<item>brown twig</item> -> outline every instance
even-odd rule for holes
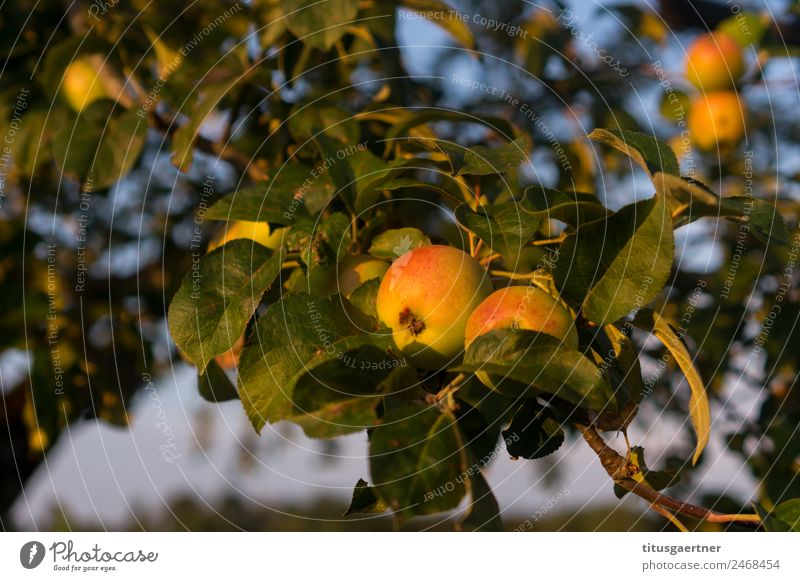
[[[652,504],[661,506],[680,514],[708,522],[717,523],[723,523],[736,522],[756,526],[762,522],[758,514],[729,514],[719,513],[706,508],[678,500],[663,494],[645,485],[630,478],[630,472],[627,460],[606,444],[593,426],[584,424],[575,424],[588,444],[597,455],[606,471],[616,484],[642,498]]]
[[[231,147],[224,147],[201,136],[197,136],[195,140],[195,146],[200,150],[207,154],[214,155],[223,160],[227,161],[233,165],[235,169],[241,173],[246,173],[253,179],[257,181],[267,180],[269,176],[255,164],[254,164],[250,158]],[[169,136],[173,134],[179,128],[174,120],[170,121],[166,120],[153,111],[150,116],[153,121],[156,128]]]

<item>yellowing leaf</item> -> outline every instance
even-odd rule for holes
[[[679,336],[669,322],[651,309],[643,309],[637,315],[634,321],[635,325],[650,332],[662,342],[675,359],[678,365],[684,374],[691,390],[690,407],[690,417],[697,436],[697,442],[693,458],[693,465],[697,462],[709,439],[711,422],[709,403],[702,378],[693,363],[693,359]]]

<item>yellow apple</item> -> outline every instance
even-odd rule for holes
[[[416,366],[429,369],[440,369],[455,359],[463,350],[467,319],[476,306],[491,293],[492,287],[486,270],[472,257],[458,249],[441,245],[430,245],[411,250],[396,259],[384,276],[377,295],[376,307],[380,322],[391,330],[395,347]]]
[[[265,222],[239,221],[234,221],[228,223],[226,228],[222,231],[209,242],[208,252],[232,240],[241,239],[247,239],[252,240],[270,249],[275,249],[279,247],[282,241],[284,228],[278,228],[271,232],[269,224]]]
[[[745,110],[735,91],[719,91],[696,98],[691,107],[688,118],[688,124],[692,140],[699,149],[706,150],[712,150],[718,145],[724,148],[732,147],[738,144],[744,136],[745,130]]]
[[[96,64],[90,58],[82,57],[71,62],[65,70],[61,88],[62,94],[71,107],[78,113],[95,101],[109,97],[105,84],[99,74]]]
[[[383,277],[389,266],[388,262],[366,254],[360,254],[356,255],[349,255],[342,260],[337,267],[338,292],[348,297],[352,294],[352,292],[362,284],[369,280]]]

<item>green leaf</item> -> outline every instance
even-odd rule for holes
[[[355,178],[346,156],[342,154],[343,150],[333,139],[322,133],[317,133],[313,139],[316,144],[323,159],[322,163],[318,169],[329,173],[331,179],[337,190],[337,194],[349,208],[354,209],[356,193],[355,186]]]
[[[350,302],[357,308],[364,313],[375,319],[378,318],[376,307],[377,294],[381,283],[381,278],[374,278],[367,281],[357,287],[352,293],[349,298]]]
[[[480,336],[471,343],[464,357],[464,363],[456,370],[464,372],[481,372],[505,378],[496,384],[495,391],[514,397],[535,395],[537,391],[553,394],[571,403],[595,410],[616,409],[616,403],[611,387],[595,364],[581,353],[567,346],[553,336],[527,331],[515,331],[511,329],[499,329]],[[521,383],[523,387],[522,393],[517,392],[517,384],[506,379]]]
[[[642,376],[637,347],[627,333],[613,325],[606,325],[599,330],[596,338],[601,360],[600,364],[604,369],[617,393],[624,393],[628,401],[638,405],[646,391]]]
[[[65,125],[54,134],[52,145],[52,153],[63,174],[80,182],[87,179],[98,153],[98,146],[102,137],[103,127],[89,121],[89,114],[91,110],[103,105],[103,103],[92,103],[77,119],[73,125]]]
[[[445,155],[450,165],[452,176],[467,175],[472,175],[476,176],[502,174],[516,169],[525,161],[529,147],[528,138],[521,136],[510,142],[496,147],[476,146],[468,148],[453,142],[435,139],[417,139],[413,140],[429,150],[437,151]]]
[[[776,517],[773,512],[758,504],[754,504],[754,507],[761,520],[762,527],[769,532],[790,532],[790,528],[787,523]]]
[[[327,269],[335,265],[342,258],[348,254],[352,241],[351,219],[345,214],[337,212],[314,224],[306,223],[302,224],[302,232],[307,227],[312,228],[301,241],[301,259],[310,269],[316,267]],[[301,231],[301,227],[295,230]]]
[[[603,129],[595,129],[588,137],[589,139],[606,144],[622,152],[635,161],[652,176],[660,172],[679,176],[680,171],[677,159],[671,147],[666,143],[650,135],[628,130],[617,131],[619,130],[610,131]]]
[[[285,225],[290,225],[303,218],[311,218],[306,204],[309,198],[320,198],[329,199],[335,194],[335,188],[325,173],[315,178],[311,175],[313,168],[304,165],[286,164],[279,168],[270,182],[244,188],[217,201],[207,211],[205,217],[212,220],[242,220],[264,222]]]
[[[433,192],[457,205],[462,204],[462,198],[442,185],[429,182],[424,182],[411,178],[400,177],[388,180],[380,185],[380,189],[388,191],[394,191],[408,189],[425,189]]]
[[[576,310],[580,309],[584,317],[599,325],[610,324],[651,301],[663,288],[670,274],[674,256],[674,243],[671,217],[661,196],[625,206],[607,219],[585,225],[563,243],[554,275],[556,284],[563,298]]]
[[[508,397],[488,388],[474,375],[460,384],[457,394],[458,402],[466,402],[471,407],[479,411],[491,428],[499,430],[507,424],[513,411],[518,403],[516,398]]]
[[[523,248],[539,226],[540,220],[523,211],[518,203],[508,202],[479,208],[477,212],[470,209],[467,204],[463,204],[456,208],[455,215],[461,225],[475,234],[495,252],[502,255],[505,263],[513,270],[517,268],[518,261]]]
[[[560,423],[555,417],[550,409],[544,407],[537,403],[535,399],[528,399],[518,407],[508,428],[502,433],[509,454],[513,457],[520,457],[528,459],[536,459],[548,456],[560,448],[566,438]]]
[[[145,145],[147,130],[147,122],[140,118],[135,110],[129,110],[109,122],[108,127],[100,142],[98,155],[88,177],[95,182],[95,187],[104,187],[109,186],[123,178],[135,165]]]
[[[503,526],[498,503],[489,485],[480,471],[475,467],[469,477],[471,491],[471,502],[467,514],[459,525],[462,530],[487,532],[502,532]]]
[[[371,344],[363,345],[369,341],[363,337],[350,341],[345,339],[340,345],[343,349],[333,357],[324,356],[311,359],[308,364],[309,368],[295,382],[291,397],[294,407],[292,414],[284,419],[301,426],[309,438],[332,438],[370,428],[378,422],[377,407],[384,394],[384,380],[388,379],[395,368],[405,365],[404,361],[388,357],[385,348],[379,348]]]
[[[415,228],[409,227],[384,231],[373,239],[370,247],[368,253],[376,257],[391,261],[414,249],[432,244],[429,237],[421,231]]]
[[[359,0],[281,0],[280,4],[289,30],[306,44],[327,52],[346,32],[346,27],[351,24],[357,16]]]
[[[64,173],[86,185],[90,189],[95,190],[107,188],[124,177],[138,160],[145,143],[147,128],[147,122],[139,117],[135,110],[130,110],[110,119],[98,113],[106,111],[105,102],[91,104],[77,119],[74,125],[67,125],[55,134],[53,141],[53,155]]]
[[[377,497],[373,488],[364,480],[360,478],[354,488],[350,505],[343,516],[347,516],[353,514],[373,514],[385,512],[388,508],[385,503]]]
[[[703,381],[695,366],[692,357],[678,334],[668,321],[658,313],[650,309],[641,309],[634,320],[634,325],[648,331],[660,340],[674,358],[686,378],[691,391],[689,406],[691,419],[697,438],[696,448],[693,457],[693,465],[697,462],[709,439],[711,427],[711,419],[709,402]]]
[[[24,114],[12,144],[9,147],[17,167],[25,176],[31,176],[36,170],[47,158],[42,152],[47,150],[49,138],[48,124],[53,124],[53,119],[49,117],[49,110],[37,107]],[[10,123],[5,120],[10,119],[18,95],[23,93],[16,93],[12,95],[6,92],[3,96],[9,110],[4,112],[3,119],[4,123],[0,124],[2,135],[9,135]]]
[[[350,113],[338,107],[318,102],[301,103],[292,108],[286,123],[289,131],[296,142],[301,144],[314,137],[320,130],[330,139],[346,144],[350,144],[354,147],[360,140],[360,130],[358,122]]]
[[[690,109],[692,100],[691,96],[684,92],[673,88],[670,92],[663,93],[659,109],[662,116],[669,121],[676,124],[685,122],[686,112]]]
[[[619,409],[614,412],[606,412],[596,417],[595,424],[600,431],[621,431],[626,429],[638,413],[638,406],[646,391],[642,377],[637,348],[629,336],[630,328],[629,323],[626,332],[613,325],[608,325],[598,328],[594,338],[592,354],[595,362],[610,382],[619,403]]]
[[[373,430],[370,440],[369,457],[371,474],[374,488],[378,496],[402,519],[417,515],[432,514],[455,508],[468,491],[467,480],[464,472],[467,467],[467,452],[455,418],[447,411],[434,406],[402,404],[388,410],[381,424]]]
[[[781,503],[773,509],[773,514],[782,521],[788,525],[793,532],[800,532],[800,499],[792,499]]]
[[[593,194],[574,192],[564,192],[533,185],[526,188],[520,206],[525,212],[529,212],[540,219],[555,219],[576,227],[582,224],[607,218],[611,213],[608,209],[603,206]]]
[[[400,0],[404,6],[417,12],[424,17],[432,17],[431,21],[445,30],[449,33],[464,47],[470,49],[474,49],[474,39],[471,31],[465,20],[458,18],[454,18],[450,13],[455,11],[447,3],[437,0]]]
[[[770,20],[766,13],[762,15],[756,12],[736,12],[738,13],[724,20],[718,24],[716,30],[726,33],[737,41],[741,46],[745,48],[752,45],[759,45],[770,24]]]
[[[235,387],[224,371],[213,360],[208,363],[204,374],[198,375],[198,389],[201,396],[207,401],[216,403],[238,399],[238,393]]]
[[[789,245],[789,233],[785,221],[773,204],[765,200],[751,196],[740,196],[721,198],[707,186],[701,182],[690,178],[663,175],[659,178],[669,199],[670,213],[680,212],[678,220],[682,223],[689,223],[704,217],[723,218],[746,224],[746,229],[764,243],[773,242],[784,245]]]
[[[359,214],[366,212],[372,208],[380,196],[383,183],[400,172],[407,171],[406,160],[395,160],[391,163],[388,163],[368,150],[363,150],[349,156],[348,161],[356,179],[355,186],[356,193],[355,204],[355,211]]]
[[[380,384],[401,362],[389,359],[385,352],[390,338],[371,333],[377,328],[375,322],[361,313],[342,297],[336,295],[326,298],[305,293],[290,293],[279,302],[271,305],[257,323],[251,335],[251,342],[243,349],[239,366],[239,393],[246,413],[258,433],[265,424],[288,420],[301,425],[310,437],[332,437],[364,429],[376,421],[375,408],[380,398]],[[372,368],[372,363],[383,366]]]
[[[171,333],[179,349],[202,373],[211,359],[229,350],[244,332],[248,322],[254,314],[263,294],[273,283],[279,274],[283,260],[282,251],[273,252],[250,240],[234,240],[202,257],[193,269],[186,275],[169,308],[168,320]]]
[[[765,200],[751,197],[721,197],[720,206],[721,214],[734,221],[746,223],[749,231],[758,239],[766,244],[773,243],[784,245],[790,245],[790,235],[785,221],[775,206]]]
[[[200,88],[199,93],[190,112],[186,112],[188,120],[175,131],[172,140],[172,163],[179,169],[185,172],[189,170],[193,157],[194,144],[198,137],[201,127],[227,94],[233,90],[235,86],[248,78],[251,74],[245,71],[220,83],[206,85]]]
[[[672,470],[658,471],[649,470],[645,461],[644,452],[644,448],[639,446],[633,446],[630,451],[627,458],[629,465],[636,466],[639,470],[633,475],[633,479],[640,483],[645,484],[655,490],[661,490],[677,484],[679,480],[679,474]]]
[[[459,425],[467,445],[474,456],[478,459],[481,466],[488,464],[494,457],[499,438],[501,426],[499,422],[490,423],[480,410],[459,398],[455,412]]]

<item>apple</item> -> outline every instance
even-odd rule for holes
[[[495,329],[509,328],[534,331],[548,334],[560,340],[566,345],[574,349],[578,348],[578,336],[574,320],[569,311],[547,292],[534,286],[511,286],[496,291],[483,301],[472,313],[468,319],[465,334],[465,345],[467,349],[476,338]],[[492,376],[485,371],[478,371],[475,375],[487,387],[494,389],[500,384],[500,378]],[[514,390],[513,395],[520,395]]]
[[[738,78],[743,74],[745,66],[742,48],[733,37],[726,33],[717,31],[703,35],[696,39],[688,49],[686,63],[686,77],[696,87],[703,92],[716,91],[730,88],[734,86]]]
[[[370,279],[381,278],[389,267],[387,262],[369,255],[360,254],[346,256],[335,266],[328,267],[312,266],[306,274],[300,269],[294,270],[287,283],[287,289],[300,292],[308,292],[323,296],[338,293],[348,297],[362,284]]]
[[[125,107],[133,106],[133,101],[125,88],[125,82],[116,68],[109,62],[104,54],[92,54],[78,57],[71,62],[65,69],[60,89],[60,93],[74,111],[78,113],[96,101],[103,99],[109,99],[117,102]]]
[[[221,369],[226,370],[234,369],[238,366],[239,358],[243,349],[245,341],[244,333],[234,344],[230,350],[214,358],[215,361]]]
[[[546,291],[534,286],[511,286],[496,291],[483,301],[472,313],[468,319],[465,334],[465,344],[468,348],[474,339],[495,329],[508,328],[535,331],[548,334],[563,341],[568,347],[578,348],[578,337],[574,320],[567,309]]]
[[[362,284],[369,280],[383,277],[389,267],[389,263],[370,255],[362,254],[346,256],[339,264],[337,268],[338,274],[337,278],[338,286],[338,292],[348,297]]]
[[[61,89],[62,94],[73,109],[78,113],[95,101],[109,97],[105,84],[99,74],[96,64],[90,58],[82,57],[71,62],[66,68],[63,79]]]
[[[430,245],[414,249],[396,259],[384,276],[377,294],[376,309],[381,323],[390,329],[395,347],[418,367],[430,369],[440,369],[457,357],[463,350],[466,325],[470,314],[493,290],[486,271],[476,260],[459,249],[442,245]]]
[[[234,221],[228,223],[226,228],[216,236],[209,243],[208,252],[232,240],[241,239],[247,239],[252,240],[266,247],[274,250],[280,246],[283,236],[283,228],[278,228],[271,232],[269,224],[265,222],[239,221]]]
[[[720,91],[697,97],[693,102],[688,115],[688,125],[692,140],[699,149],[710,150],[718,145],[722,147],[732,147],[739,143],[745,132],[745,110],[735,91]]]

